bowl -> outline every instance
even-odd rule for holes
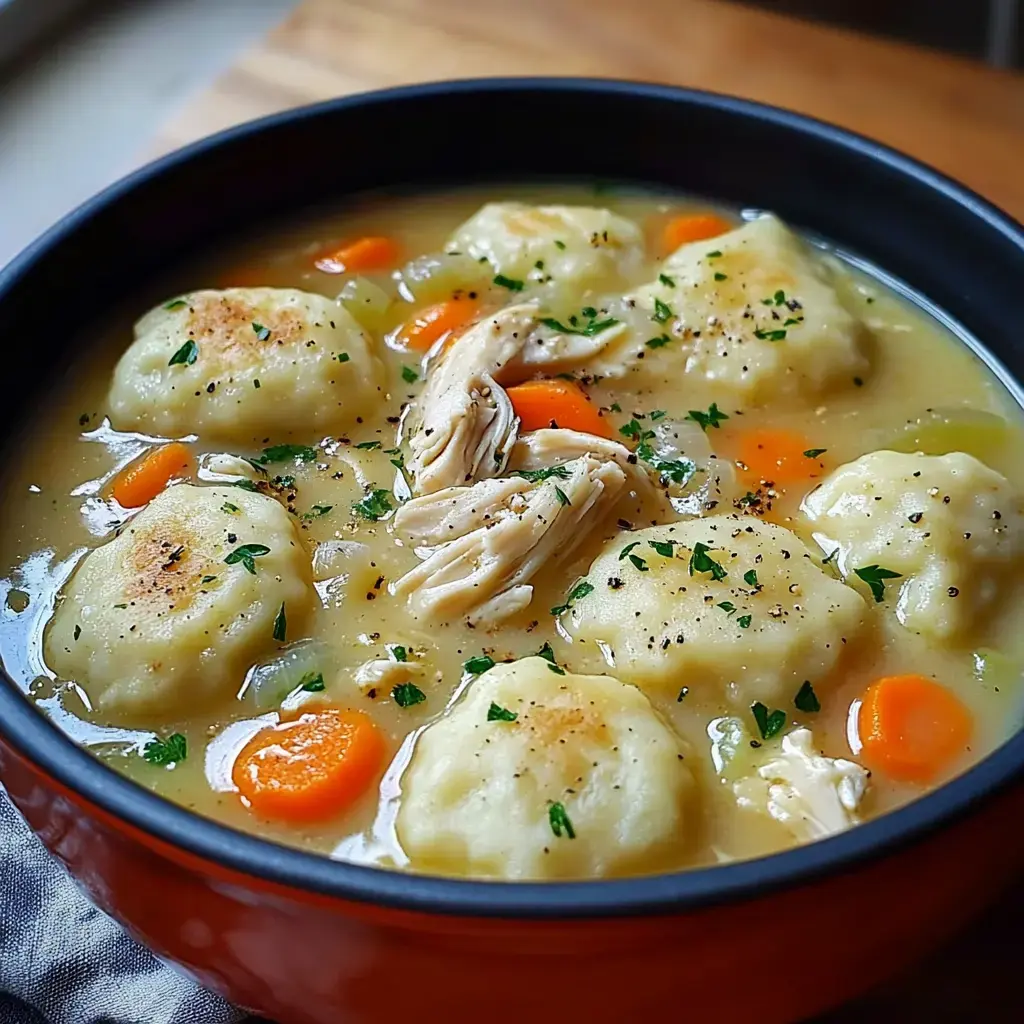
[[[0,777],[30,825],[97,903],[146,944],[231,1000],[285,1024],[472,1019],[562,1021],[567,1015],[609,1024],[683,1010],[695,1020],[789,1022],[832,1006],[924,954],[987,902],[1024,862],[1024,830],[1004,827],[1024,812],[1024,735],[1019,733],[970,771],[915,803],[833,838],[765,858],[676,874],[598,882],[515,884],[421,877],[341,863],[244,835],[171,804],[112,771],[63,736],[5,676],[0,682]],[[159,271],[236,229],[356,192],[549,177],[621,180],[669,187],[748,207],[765,208],[889,271],[985,343],[1006,383],[1024,379],[1024,339],[1019,332],[1018,294],[1024,275],[1024,230],[974,194],[898,153],[834,127],[769,107],[717,95],[621,82],[521,79],[442,83],[366,94],[295,110],[220,133],[139,170],[72,213],[0,273],[0,323],[8,340],[4,437],[57,379],[76,338],[65,315],[52,315],[56,296],[78,329],[88,327]],[[400,152],[376,142],[402,138]]]

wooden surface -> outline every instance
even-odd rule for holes
[[[900,148],[961,180],[1024,220],[1024,76],[990,69],[947,56],[795,21],[716,0],[306,0],[297,12],[159,132],[151,152],[162,152],[224,127],[296,105],[378,87],[437,79],[515,74],[590,75],[672,83],[731,93],[791,108],[846,126]],[[1024,997],[1017,982],[1018,921],[1024,912],[1024,888],[1010,896],[973,929],[912,974],[828,1018],[828,1024],[857,1024],[869,1020],[957,1024],[962,1021],[1024,1021]]]
[[[154,148],[161,152],[235,123],[300,104],[379,87],[420,81],[507,74],[590,75],[672,83],[731,93],[794,109],[849,127],[897,147],[965,182],[1019,218],[1024,218],[1024,77],[940,54],[806,23],[719,0],[306,0],[288,21],[237,61],[233,68],[161,131]]]

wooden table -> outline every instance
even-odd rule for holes
[[[671,83],[736,94],[814,115],[892,144],[962,180],[1020,219],[1024,219],[1024,78],[944,55],[801,22],[716,0],[306,0],[293,15],[159,132],[154,148],[161,152],[235,123],[300,104],[374,88],[421,81],[492,75],[589,75]],[[1024,1020],[1024,995],[1018,983],[1018,923],[1024,913],[1024,888],[1010,896],[979,924],[912,974],[829,1017],[828,1024],[860,1024],[865,1020],[950,1022]]]

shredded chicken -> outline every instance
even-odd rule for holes
[[[467,614],[472,622],[489,623],[500,621],[529,604],[534,590],[529,582],[539,570],[567,556],[613,505],[626,485],[626,473],[615,461],[587,455],[566,464],[567,476],[532,481],[518,478],[484,480],[470,487],[452,487],[414,499],[397,511],[392,528],[415,546],[424,562],[391,585],[392,594],[408,596],[414,613],[441,621]]]
[[[599,351],[618,330],[617,325],[592,336],[558,332],[540,322],[536,305],[521,304],[505,308],[471,327],[438,356],[438,362],[432,367],[414,413],[408,467],[413,477],[415,494],[425,494],[499,475],[505,469],[512,446],[517,439],[519,423],[503,386],[525,379],[539,368],[551,373],[586,360]]]
[[[653,481],[651,475],[630,450],[618,442],[587,433],[563,428],[543,428],[523,435],[518,439],[510,454],[508,465],[509,471],[535,471],[562,465],[587,455],[602,460],[612,461],[621,467],[635,490],[651,488]]]
[[[385,689],[423,676],[423,667],[413,662],[398,662],[386,659],[366,661],[356,670],[355,677],[355,684],[364,690],[375,688]]]
[[[756,774],[767,783],[767,812],[799,838],[806,840],[818,839],[845,830],[858,822],[857,810],[865,794],[870,772],[850,760],[826,757],[815,749],[811,731],[805,728],[797,728],[782,739],[781,754],[759,768]]]

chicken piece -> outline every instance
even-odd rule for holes
[[[422,678],[424,674],[423,666],[414,662],[400,662],[387,659],[378,659],[365,662],[357,668],[354,678],[356,685],[364,691],[372,689],[387,690],[394,686]]]
[[[518,421],[503,386],[522,381],[539,369],[554,373],[587,360],[597,353],[616,330],[616,325],[593,336],[557,332],[543,325],[533,304],[521,304],[505,308],[469,328],[438,357],[439,361],[431,367],[423,393],[417,403],[410,443],[411,457],[408,464],[417,494],[428,494],[438,490],[501,475],[518,433]]]
[[[391,585],[393,594],[408,596],[413,614],[443,621],[465,614],[474,622],[497,623],[529,605],[534,590],[529,582],[537,571],[567,556],[612,507],[626,485],[626,472],[615,462],[588,455],[567,464],[567,478],[555,477],[540,481],[519,478],[484,480],[471,487],[453,487],[412,500],[397,511],[391,528],[415,546],[423,562]]]
[[[628,476],[635,478],[638,486],[650,486],[650,477],[638,464],[637,458],[623,445],[618,442],[580,431],[562,428],[543,428],[521,435],[510,454],[508,465],[509,471],[534,472],[565,464],[588,455],[617,463]]]
[[[801,841],[816,840],[843,831],[859,822],[857,811],[866,793],[870,772],[848,759],[826,757],[815,749],[811,730],[797,727],[782,739],[780,754],[757,769],[758,779],[736,783],[735,789],[741,805],[765,811]]]

